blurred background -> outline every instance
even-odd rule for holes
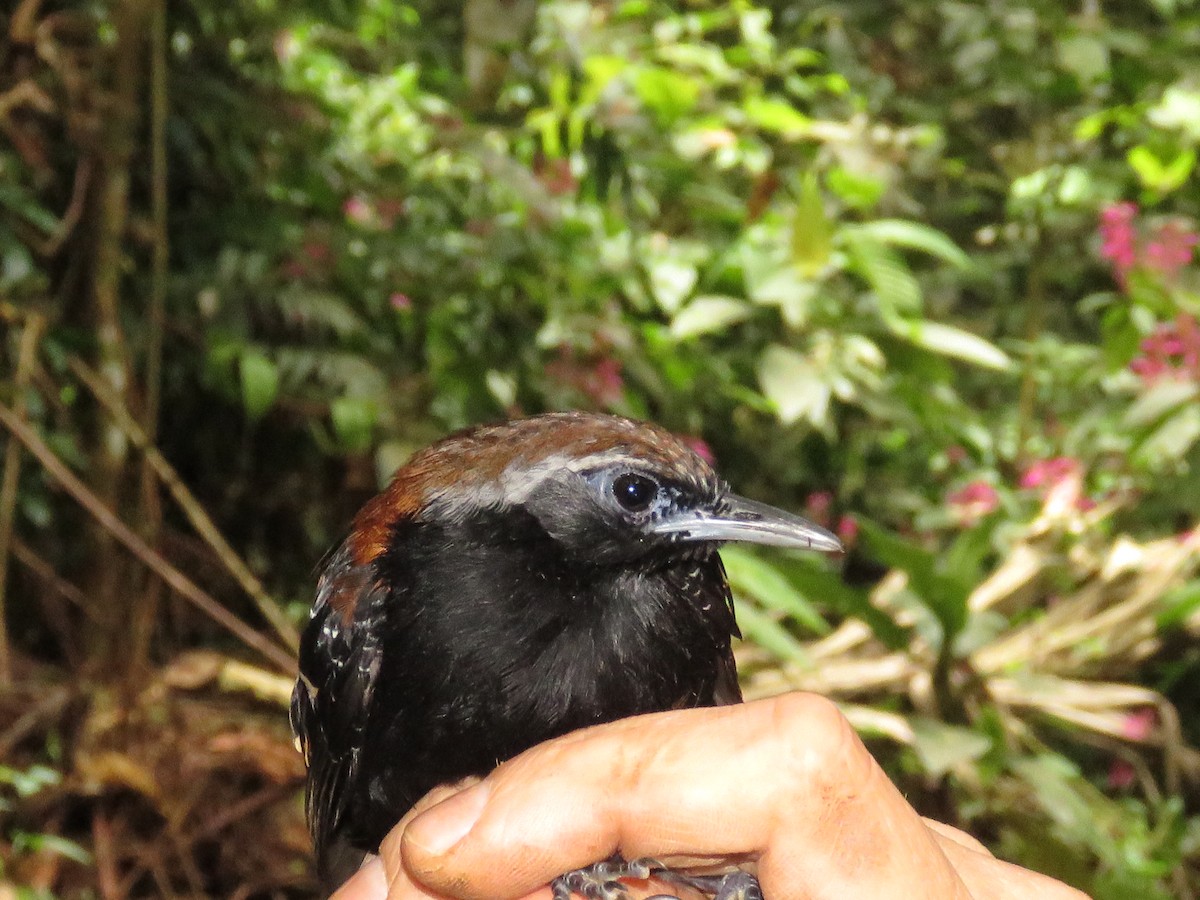
[[[0,19],[0,826],[0,898],[314,897],[302,811],[302,769],[286,721],[293,658],[322,554],[341,538],[355,510],[415,448],[469,422],[576,407],[654,419],[687,438],[742,492],[800,511],[836,530],[850,549],[845,560],[727,550],[745,640],[737,651],[748,697],[801,688],[835,697],[918,809],[980,836],[997,854],[1066,879],[1100,898],[1200,897],[1200,531],[1200,266],[1195,258],[1200,207],[1200,6],[1193,0],[818,3],[470,0],[465,5],[404,0],[6,0]]]

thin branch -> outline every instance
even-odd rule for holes
[[[18,442],[10,439],[5,449],[3,473],[0,477],[0,688],[11,685],[11,661],[5,614],[8,564],[19,481],[21,451]],[[40,316],[31,315],[26,319],[19,346],[17,366],[13,384],[14,390],[13,413],[22,422],[26,414],[26,388],[36,361],[36,352],[45,322]]]
[[[0,423],[36,457],[45,469],[84,509],[99,525],[181,596],[248,646],[256,650],[286,673],[292,671],[296,665],[291,655],[267,639],[231,613],[150,547],[107,506],[58,458],[45,442],[8,407],[0,403]]]
[[[82,614],[93,621],[96,615],[91,609],[86,597],[78,587],[58,574],[53,567],[27,544],[14,536],[11,548],[13,558],[28,569],[52,591],[79,609]]]
[[[192,525],[254,602],[258,609],[287,647],[294,652],[299,644],[297,631],[257,578],[221,534],[219,529],[170,464],[150,441],[148,436],[104,380],[81,360],[73,358],[68,361],[70,369],[112,416],[114,423],[130,443],[145,455],[146,460],[172,496]]]
[[[169,242],[167,225],[168,203],[167,158],[165,133],[168,110],[166,47],[167,42],[165,0],[156,0],[152,13],[151,30],[151,111],[150,120],[151,142],[151,211],[153,226],[153,242],[145,380],[146,402],[144,427],[150,443],[156,443],[161,389],[161,369],[169,255]]]

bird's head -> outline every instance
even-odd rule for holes
[[[601,414],[555,413],[467,430],[448,437],[415,455],[396,475],[390,487],[362,510],[355,522],[353,551],[360,564],[385,552],[399,522],[412,522],[459,528],[484,520],[503,522],[507,516],[533,520],[571,563],[583,566],[623,566],[642,559],[687,557],[730,541],[839,552],[838,538],[809,520],[733,494],[708,463],[674,435],[657,426]]]

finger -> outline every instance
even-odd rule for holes
[[[988,852],[979,852],[969,848],[952,838],[944,838],[942,844],[943,850],[975,900],[1076,900],[1088,900],[1087,895],[1056,880],[995,858]]]
[[[329,900],[445,900],[410,877],[403,867],[399,847],[400,836],[411,820],[427,809],[477,783],[479,778],[471,778],[452,785],[439,786],[419,800],[382,842],[379,855],[370,857],[356,873],[342,885]]]
[[[968,849],[991,856],[990,851],[982,843],[972,836],[956,828],[926,817],[921,817],[924,824],[940,839],[952,841]]]
[[[562,873],[602,859],[619,850],[626,858],[683,854],[719,858],[757,857],[764,894],[779,900],[900,896],[968,897],[934,836],[888,780],[834,704],[813,695],[794,694],[739,706],[654,714],[591,729],[539,746],[501,766],[483,782],[414,819],[401,837],[406,870],[431,889],[461,898],[521,896]]]

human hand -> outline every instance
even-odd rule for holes
[[[387,836],[378,858],[369,863],[336,894],[334,900],[404,900],[550,897],[546,885],[556,876],[619,853],[626,858],[687,859],[690,865],[738,864],[757,873],[767,900],[913,900],[1083,900],[1083,894],[1057,881],[994,858],[979,842],[959,830],[920,817],[891,783],[833,703],[815,695],[793,694],[740,705],[652,714],[590,728],[538,746],[504,764],[477,784],[435,791]],[[674,890],[659,883],[653,891]]]

